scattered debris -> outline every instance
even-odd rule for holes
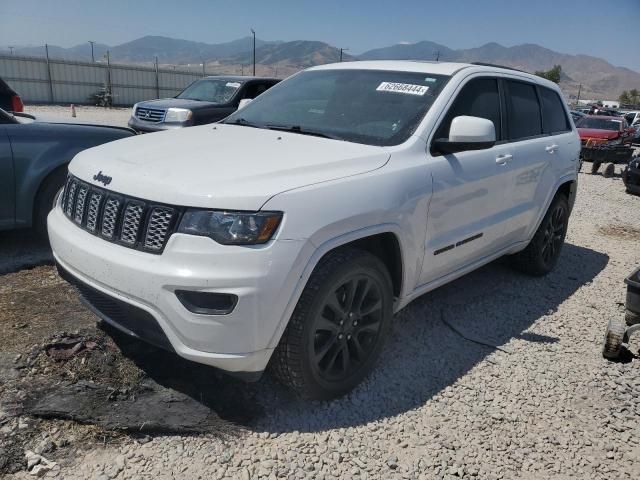
[[[57,463],[49,460],[42,456],[30,450],[25,451],[25,456],[27,463],[27,471],[32,475],[40,477],[45,475],[48,472],[56,467]]]

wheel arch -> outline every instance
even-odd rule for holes
[[[35,195],[34,193],[31,209],[31,223],[35,219],[37,215],[36,210],[39,205],[40,197],[47,183],[53,179],[57,175],[63,174],[67,171],[68,167],[68,163],[65,163],[56,167],[47,173],[40,181],[35,190]]]

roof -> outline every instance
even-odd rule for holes
[[[241,82],[245,82],[251,80],[281,80],[276,78],[272,77],[248,76],[236,75],[209,75],[203,78],[210,79],[216,79],[230,81]]]
[[[442,62],[409,60],[375,60],[373,61],[357,61],[337,63],[323,65],[309,68],[309,70],[357,69],[384,70],[415,72],[421,72],[433,74],[448,75],[452,75],[461,69],[473,66],[473,65],[465,63]]]
[[[422,61],[418,60],[374,60],[372,61],[356,61],[328,64],[309,68],[309,70],[357,69],[383,70],[413,72],[450,76],[455,74],[462,70],[473,69],[473,72],[510,74],[524,77],[539,84],[557,88],[553,82],[526,72],[508,67],[503,67],[498,65],[486,64],[477,64],[450,62]]]

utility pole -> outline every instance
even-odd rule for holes
[[[438,50],[437,52],[435,52],[436,59],[435,59],[437,63],[439,61],[440,53]]]
[[[343,52],[349,50],[349,48],[340,48],[340,51],[339,62],[342,62],[343,60]]]
[[[49,45],[45,44],[46,62],[48,75],[48,79],[50,95],[50,102],[54,104],[54,96],[52,80],[50,61],[49,57],[48,46]]]
[[[251,27],[251,32],[253,36],[253,76],[257,75],[256,74],[256,34],[255,30]]]
[[[158,58],[159,57],[155,56],[155,68],[156,92],[156,96],[159,100],[160,97],[159,80],[159,75]]]
[[[245,65],[241,64],[241,75],[244,76],[244,66]]]
[[[10,54],[13,55],[13,51],[15,47],[11,46],[8,46],[9,50],[10,50]]]
[[[92,63],[95,63],[94,50],[94,45],[95,41],[88,41],[89,44],[90,42],[91,48],[91,55]]]
[[[206,60],[202,59],[202,75],[203,77],[207,76],[205,74],[205,61]]]
[[[581,90],[582,85],[580,84],[579,83],[579,88],[577,96],[576,105],[577,106],[579,106],[579,102],[580,98]]]

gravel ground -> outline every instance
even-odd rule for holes
[[[601,341],[608,318],[623,315],[624,279],[640,262],[640,197],[626,195],[620,179],[580,174],[579,193],[562,256],[556,271],[544,278],[530,278],[514,272],[501,260],[418,299],[397,316],[391,335],[376,371],[352,394],[332,402],[301,403],[269,379],[243,387],[258,413],[239,421],[235,435],[120,437],[104,446],[80,448],[47,475],[68,479],[150,478],[161,479],[283,478],[422,479],[441,478],[522,479],[640,479],[640,378],[637,339],[621,363],[608,362],[601,357]],[[239,388],[234,381],[216,383],[222,397]],[[33,478],[24,471],[8,478]],[[46,457],[57,460],[55,451]]]
[[[100,124],[121,126],[126,127],[131,114],[131,108],[106,108],[94,106],[84,106],[76,105],[76,120],[84,122],[88,122]],[[55,105],[25,105],[25,112],[36,116],[62,118],[72,120],[70,105],[63,106]]]

